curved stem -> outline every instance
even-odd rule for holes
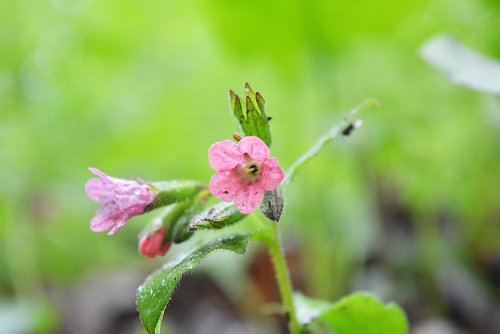
[[[300,334],[300,325],[298,322],[293,297],[293,290],[287,265],[283,252],[277,224],[275,222],[271,222],[272,228],[272,237],[266,243],[269,249],[271,256],[279,289],[288,318],[288,325],[291,334]]]

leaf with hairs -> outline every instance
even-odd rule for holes
[[[141,321],[144,327],[149,334],[158,334],[160,330],[163,314],[168,304],[177,285],[184,274],[192,270],[201,263],[204,258],[210,253],[216,250],[227,250],[235,252],[239,254],[243,254],[253,234],[238,234],[221,237],[200,246],[189,254],[178,260],[168,263],[164,266],[150,275],[138,289],[136,294],[137,300],[137,307]]]

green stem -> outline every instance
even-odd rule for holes
[[[265,241],[267,246],[268,246],[272,259],[277,281],[284,306],[288,316],[288,325],[291,334],[299,334],[301,326],[298,322],[293,297],[293,290],[287,265],[284,256],[278,229],[276,222],[270,222],[272,226],[272,237]]]

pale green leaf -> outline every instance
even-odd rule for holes
[[[500,61],[481,54],[460,43],[453,37],[446,35],[438,35],[427,41],[421,48],[421,56],[429,63],[445,74],[451,82],[463,85],[475,90],[487,93],[496,94],[500,94]]]
[[[408,322],[404,313],[400,307],[393,303],[384,305],[381,301],[371,294],[367,293],[355,293],[344,298],[337,302],[330,308],[326,310],[316,318],[315,322],[323,324],[333,333],[338,334],[407,334],[409,330]]]

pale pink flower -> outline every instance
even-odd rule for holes
[[[102,204],[91,221],[91,230],[95,232],[101,232],[109,230],[108,235],[112,235],[118,232],[124,225],[127,220],[135,216],[143,213],[147,205],[151,203],[155,196],[155,192],[147,185],[134,180],[128,180],[111,177],[95,168],[88,168],[92,173],[99,176],[100,179],[92,178],[86,184],[85,189],[89,198]]]
[[[164,256],[170,247],[171,243],[169,242],[163,242],[166,234],[166,228],[161,228],[150,234],[146,234],[141,237],[138,244],[138,249],[141,254],[148,257],[153,258],[156,256]]]
[[[228,140],[218,142],[210,146],[208,151],[209,155],[209,162],[211,167],[218,171],[210,180],[209,190],[215,196],[226,202],[234,201],[234,204],[241,213],[248,214],[256,210],[262,201],[265,191],[269,191],[274,189],[280,184],[284,177],[284,173],[279,164],[278,160],[273,157],[269,157],[270,151],[269,147],[259,138],[254,136],[243,137],[238,144]]]

